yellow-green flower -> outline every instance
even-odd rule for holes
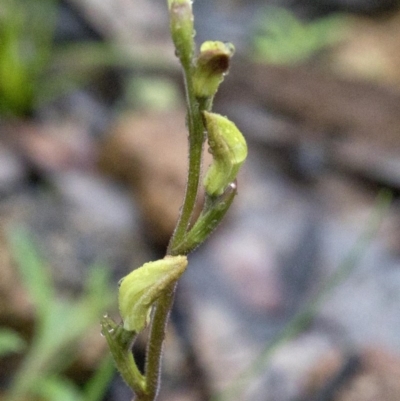
[[[247,144],[245,139],[235,124],[225,117],[215,113],[204,111],[203,113],[208,134],[208,141],[213,158],[213,161],[206,174],[204,180],[204,185],[206,192],[209,196],[221,196],[230,183],[234,181],[239,171],[247,156],[248,151]]]
[[[153,303],[155,302],[165,289],[178,280],[186,268],[188,262],[186,256],[168,256],[159,260],[146,263],[142,266],[134,270],[120,281],[119,296],[119,306],[120,314],[123,320],[123,326],[125,330],[137,332],[138,333],[144,329],[147,324]]]
[[[200,48],[200,53],[198,57],[193,77],[193,86],[196,97],[204,98],[213,97],[229,68],[231,58],[234,52],[234,46],[231,44],[218,41],[205,41]]]

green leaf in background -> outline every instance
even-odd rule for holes
[[[46,401],[83,401],[82,395],[80,390],[72,381],[62,378],[58,376],[49,376],[51,377],[46,377],[36,383],[33,392],[43,400]]]
[[[34,243],[32,235],[21,226],[10,231],[8,236],[13,256],[18,266],[19,270],[24,286],[28,291],[30,297],[36,307],[36,311],[40,319],[43,319],[51,305],[51,301],[54,297],[54,290],[50,274]]]
[[[18,333],[13,330],[5,328],[0,328],[0,358],[11,353],[18,353],[24,350],[26,346],[26,344],[24,340]]]
[[[37,309],[35,330],[30,347],[15,377],[10,389],[10,401],[17,400],[37,394],[50,401],[84,400],[82,390],[76,390],[73,384],[62,379],[61,373],[76,357],[77,346],[80,340],[84,338],[88,330],[97,322],[112,302],[112,296],[108,285],[110,272],[106,266],[95,264],[89,267],[82,295],[75,299],[58,297],[56,292],[50,271],[40,256],[32,237],[28,230],[20,227],[11,229],[8,236],[13,256],[19,268],[23,283]],[[102,367],[101,377],[109,380],[101,387],[104,391],[106,385],[111,378],[110,367]],[[88,393],[89,401],[96,401],[100,391],[91,389]]]
[[[125,90],[125,103],[141,109],[157,112],[162,112],[174,110],[179,107],[180,101],[178,88],[168,79],[156,77],[138,77],[134,76],[126,81]]]
[[[253,57],[258,61],[275,64],[288,65],[300,63],[306,61],[318,52],[332,45],[337,43],[343,38],[346,31],[346,19],[344,15],[334,15],[307,22],[302,21],[294,14],[285,8],[268,6],[259,18],[257,25],[256,32],[253,38]]]
[[[84,401],[99,401],[103,398],[107,388],[116,371],[114,362],[111,355],[109,354],[102,360],[96,371],[84,387],[83,391],[84,395],[83,397]]]
[[[9,116],[28,116],[32,111],[38,86],[37,77],[49,60],[53,44],[53,35],[56,18],[57,0],[36,0],[27,6],[26,1],[16,0],[1,0],[2,7],[0,15],[0,113]]]

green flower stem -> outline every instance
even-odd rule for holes
[[[147,351],[147,355],[145,371],[146,383],[146,397],[142,398],[138,398],[138,401],[153,401],[157,394],[159,388],[160,378],[162,349],[169,315],[172,307],[176,288],[176,283],[169,287],[156,303],[151,325]]]
[[[167,255],[176,256],[183,253],[178,247],[185,239],[196,202],[201,172],[201,167],[204,138],[204,127],[202,115],[205,105],[198,102],[194,95],[191,75],[193,70],[189,64],[183,65],[187,101],[188,105],[187,117],[189,134],[189,171],[183,204],[176,228],[168,246]],[[157,393],[160,380],[160,367],[162,351],[166,328],[169,316],[173,303],[176,286],[175,284],[169,287],[159,299],[156,304],[151,324],[147,353],[147,358],[145,374],[146,380],[146,392],[149,398],[141,398],[137,401],[149,401],[153,400]]]
[[[185,196],[183,204],[176,228],[168,246],[167,254],[172,255],[177,255],[176,249],[177,245],[183,242],[187,232],[196,202],[201,172],[203,145],[205,138],[205,129],[203,121],[202,112],[207,105],[203,102],[199,103],[194,94],[192,76],[192,67],[189,65],[183,65],[187,101],[188,105],[187,116],[189,135],[189,170]]]
[[[183,204],[181,210],[176,227],[170,241],[167,251],[167,255],[175,256],[185,253],[178,247],[185,239],[196,203],[201,173],[201,169],[203,146],[205,138],[205,129],[202,115],[202,111],[207,110],[208,102],[204,101],[199,102],[194,93],[192,76],[193,72],[192,60],[189,62],[181,57],[181,63],[183,68],[185,88],[187,104],[187,121],[189,133],[189,165],[187,182]],[[139,401],[147,401],[153,400],[157,393],[160,380],[160,369],[162,350],[168,318],[172,307],[176,288],[176,284],[169,287],[159,299],[156,304],[151,323],[147,353],[147,357],[145,373],[146,381],[146,392],[149,396],[148,400],[144,399]]]

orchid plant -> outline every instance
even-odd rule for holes
[[[247,155],[247,145],[243,136],[235,124],[227,118],[212,111],[213,99],[228,70],[234,51],[232,44],[215,41],[206,41],[197,52],[194,37],[194,20],[191,0],[168,0],[171,36],[175,46],[176,53],[182,67],[185,85],[187,106],[187,123],[189,134],[189,168],[185,195],[176,226],[163,259],[146,263],[142,266],[134,270],[120,281],[119,294],[119,309],[122,321],[119,325],[107,316],[102,319],[102,330],[120,374],[133,391],[137,401],[152,401],[156,399],[160,383],[160,366],[167,322],[173,302],[177,281],[184,272],[188,264],[187,255],[207,239],[221,221],[230,207],[237,192],[236,177]],[[192,216],[197,201],[200,184],[203,148],[207,140],[213,160],[206,173],[203,182],[205,197],[202,211],[196,221],[192,223]],[[132,346],[139,333],[143,331],[149,325],[149,333],[145,369],[142,373],[137,366],[132,353]]]

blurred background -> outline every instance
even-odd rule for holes
[[[221,40],[235,43],[236,51],[229,74],[216,97],[214,110],[232,119],[248,139],[249,157],[238,179],[239,193],[225,221],[212,237],[190,256],[190,265],[179,286],[166,343],[160,401],[252,400],[267,401],[392,401],[400,399],[400,27],[400,3],[395,0],[263,0],[194,1],[196,41]],[[187,138],[181,73],[169,35],[166,1],[155,0],[1,0],[0,11],[0,400],[130,401],[131,393],[115,372],[98,321],[107,312],[117,319],[117,281],[133,268],[163,255],[182,201],[187,165]],[[138,364],[143,365],[145,337],[135,344]],[[382,189],[392,193],[388,208]]]

